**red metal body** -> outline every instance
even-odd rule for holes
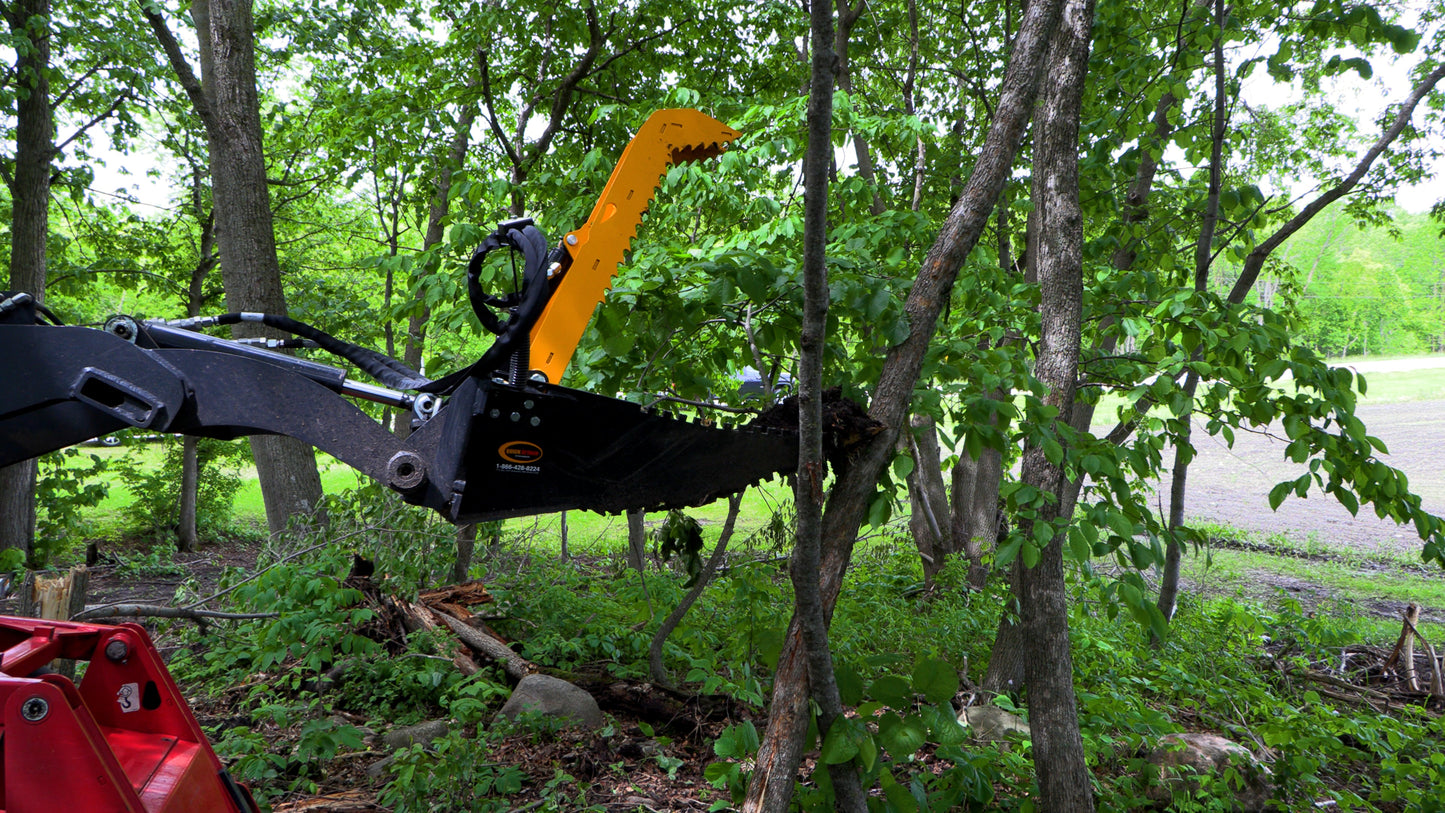
[[[111,626],[0,616],[0,813],[256,813],[249,793],[229,778],[143,628],[134,624]],[[61,675],[36,673],[58,658],[89,661],[79,687]]]

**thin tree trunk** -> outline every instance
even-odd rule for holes
[[[836,0],[838,16],[836,31],[833,38],[837,69],[836,80],[837,88],[852,97],[854,91],[849,56],[852,29],[868,6],[863,0],[857,0],[856,6],[850,4],[849,0]],[[883,214],[886,210],[870,147],[866,139],[859,132],[853,132],[853,139],[859,175],[869,186],[871,193],[870,213],[876,216]]]
[[[1065,416],[1071,415],[1079,363],[1083,292],[1083,229],[1077,173],[1079,120],[1094,10],[1093,0],[1067,0],[1050,48],[1049,68],[1035,132],[1033,198],[1040,215],[1038,272],[1041,288],[1041,334],[1034,375],[1049,391],[1044,401]],[[1024,664],[1036,776],[1040,792],[1040,808],[1056,813],[1093,810],[1092,784],[1080,734],[1074,690],[1063,557],[1069,516],[1059,516],[1060,503],[1056,500],[1021,522],[1024,539],[1031,539],[1038,524],[1053,525],[1054,535],[1039,553],[1038,565],[1020,569],[1018,598],[1028,648]],[[1066,486],[1063,465],[1047,459],[1042,442],[1031,442],[1024,448],[1022,482],[1059,497]]]
[[[198,438],[193,436],[184,436],[182,440],[182,466],[176,530],[177,538],[177,547],[180,551],[187,552],[194,550],[199,543],[198,532],[198,487],[199,483]]]
[[[468,581],[470,568],[473,560],[477,535],[477,526],[473,522],[457,527],[455,534],[455,544],[456,548],[452,571],[452,582],[458,584]]]
[[[1192,437],[1193,404],[1199,381],[1198,373],[1192,369],[1187,373],[1184,385],[1185,412],[1178,417],[1179,428],[1176,434],[1170,493],[1169,528],[1157,607],[1165,619],[1172,619],[1177,603],[1183,546],[1179,538],[1184,530],[1188,471],[1193,456]],[[1214,239],[1218,225],[1226,130],[1226,67],[1223,54],[1224,0],[1215,0],[1215,22],[1217,30],[1213,46],[1215,69],[1215,95],[1212,127],[1209,184],[1200,232],[1195,248],[1194,289],[1197,294],[1205,293],[1213,255]],[[1202,347],[1192,353],[1191,359],[1197,361],[1202,357]]]
[[[192,270],[187,288],[186,314],[191,318],[200,315],[204,302],[204,283],[211,270],[218,262],[215,243],[214,217],[212,212],[204,211],[204,188],[202,170],[193,163],[191,197],[191,203],[196,217],[201,226],[201,240],[196,264]],[[198,497],[200,473],[199,456],[199,439],[193,436],[184,436],[182,443],[182,476],[178,502],[177,545],[180,551],[191,551],[199,544],[198,523]]]
[[[649,673],[651,681],[657,685],[671,688],[673,684],[662,662],[662,650],[666,641],[711,581],[725,557],[726,550],[731,538],[740,508],[743,491],[728,496],[729,507],[725,522],[714,550],[704,565],[691,589],[662,623],[652,639],[649,649]]]
[[[1033,107],[1046,46],[1056,24],[1062,0],[1038,0],[1029,4],[1001,85],[1000,101],[972,173],[921,268],[904,305],[909,321],[909,337],[888,352],[869,412],[884,428],[837,474],[823,518],[820,593],[825,622],[829,619],[879,475],[892,457],[893,446],[906,418],[926,353],[963,262],[976,245],[1005,184]],[[743,809],[754,813],[786,809],[808,729],[807,665],[796,617],[788,632],[775,675],[767,729],[756,762],[756,768]]]
[[[559,515],[560,554],[563,561],[570,561],[571,559],[569,548],[567,512],[562,510]]]
[[[10,267],[8,290],[29,292],[39,302],[44,300],[47,262],[48,213],[54,145],[54,123],[49,81],[51,45],[49,26],[51,13],[50,0],[19,0],[3,11],[12,36],[29,46],[16,49],[15,71],[11,80],[26,92],[16,94],[15,142],[16,146],[13,176],[7,176],[12,208]],[[33,459],[0,469],[0,549],[16,548],[24,551],[29,559],[33,554],[36,519],[35,493],[38,465]]]
[[[469,148],[470,134],[478,112],[475,103],[463,106],[446,159],[438,169],[437,182],[430,202],[427,227],[423,240],[423,252],[441,243],[450,205],[450,191],[454,174],[464,163]],[[417,292],[418,311],[410,317],[404,349],[403,361],[413,369],[421,369],[426,336],[426,326],[431,313],[424,303],[422,290]],[[395,428],[398,434],[406,438],[411,432],[410,415],[399,414]]]
[[[806,665],[807,686],[815,708],[818,735],[823,742],[843,712],[829,643],[827,615],[820,592],[819,575],[826,472],[822,440],[822,369],[827,340],[826,325],[830,299],[826,261],[830,170],[832,165],[832,121],[835,72],[846,58],[833,52],[835,37],[833,10],[825,3],[814,2],[810,15],[811,66],[807,116],[808,144],[804,159],[804,225],[802,270],[804,303],[799,347],[798,404],[799,446],[798,475],[795,482],[796,540],[788,574],[794,590],[794,618],[799,626]],[[868,809],[856,766],[850,761],[827,765],[836,810],[861,813]],[[840,29],[852,21],[846,18],[840,21]],[[787,804],[781,806],[764,808],[781,811]]]
[[[646,551],[645,514],[642,510],[630,510],[626,512],[628,528],[628,545],[626,557],[628,566],[639,573],[644,572]]]
[[[925,584],[931,587],[937,574],[945,564],[949,556],[956,552],[956,541],[949,523],[948,504],[941,466],[941,454],[936,423],[929,415],[915,415],[911,420],[911,431],[906,435],[911,441],[909,452],[914,460],[914,468],[907,478],[910,500],[910,532],[920,553]]]

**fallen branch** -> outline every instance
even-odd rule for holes
[[[183,619],[202,624],[212,620],[251,620],[275,618],[279,617],[280,613],[235,613],[155,605],[128,603],[114,603],[87,607],[84,611],[74,616],[72,620],[83,621],[105,618],[143,618],[150,617]]]
[[[494,638],[481,632],[465,623],[445,614],[433,611],[432,614],[446,624],[459,639],[473,650],[499,663],[507,675],[516,681],[538,671],[537,667]],[[426,609],[413,604],[413,609],[419,609],[426,613]]]
[[[1306,669],[1302,674],[1305,679],[1315,683],[1329,686],[1342,690],[1355,693],[1363,698],[1368,698],[1387,702],[1392,698],[1388,694],[1372,689],[1354,684],[1329,674]]]

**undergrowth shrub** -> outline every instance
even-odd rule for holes
[[[507,798],[521,791],[525,776],[518,767],[490,762],[486,759],[489,743],[484,735],[471,736],[459,731],[454,731],[428,745],[417,744],[397,751],[389,768],[390,779],[379,795],[379,801],[399,813],[431,813],[435,811],[476,811],[480,813],[511,810],[516,806]]]
[[[126,511],[129,530],[143,536],[173,534],[177,525],[184,443],[180,437],[166,436],[158,441],[162,452],[160,465],[143,462],[142,446],[135,446],[111,463],[134,499]],[[233,529],[232,507],[235,495],[242,483],[241,468],[250,462],[249,447],[244,443],[198,438],[197,443],[198,478],[196,524],[201,537],[229,534]]]
[[[35,497],[36,532],[28,566],[42,569],[55,559],[83,542],[85,530],[82,512],[99,504],[108,494],[108,486],[103,475],[110,469],[112,461],[77,447],[70,447],[39,457]]]

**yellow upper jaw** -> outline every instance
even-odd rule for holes
[[[531,332],[531,360],[533,368],[542,372],[550,382],[559,382],[597,305],[601,302],[669,165],[716,156],[741,133],[698,111],[689,109],[659,110],[650,116],[625,149],[587,222],[564,239],[572,263]]]

